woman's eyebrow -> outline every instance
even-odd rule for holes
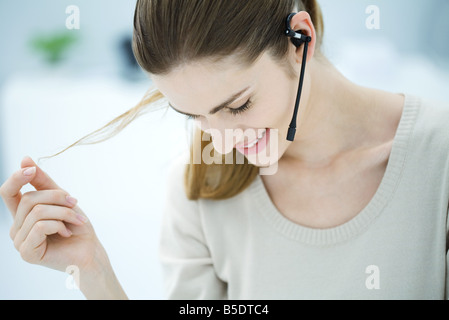
[[[212,115],[229,106],[230,105],[239,98],[247,91],[251,88],[249,87],[248,87],[233,95],[228,99],[224,102],[222,103],[218,106],[212,109],[209,113],[211,115]],[[174,110],[179,113],[188,116],[197,116],[195,115],[194,115],[182,112],[174,108],[170,102],[169,101],[169,106]]]

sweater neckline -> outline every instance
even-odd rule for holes
[[[291,239],[310,245],[314,245],[323,246],[337,244],[348,240],[354,237],[366,229],[375,218],[380,215],[384,208],[393,197],[401,176],[401,173],[405,163],[410,139],[420,108],[420,99],[415,96],[404,94],[405,100],[401,117],[396,133],[385,173],[377,190],[368,204],[353,218],[347,222],[336,227],[321,229],[306,227],[296,223],[282,215],[272,201],[259,174],[255,179],[249,188],[254,200],[255,206],[271,226],[277,231]]]

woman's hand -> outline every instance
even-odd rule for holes
[[[52,179],[36,166],[28,167],[26,162],[22,162],[26,167],[12,174],[10,178],[0,187],[0,194],[14,219],[10,232],[10,236],[14,243],[15,248],[20,252],[21,256],[25,261],[63,271],[69,266],[74,265],[80,268],[86,268],[92,265],[95,248],[98,244],[93,228],[82,211],[66,191],[62,190]],[[22,195],[20,189],[29,182],[37,189]]]
[[[14,219],[10,232],[10,236],[14,243],[15,248],[20,252],[22,258],[29,263],[36,264],[62,271],[66,271],[68,267],[74,266],[80,270],[81,276],[81,289],[86,296],[90,295],[94,298],[111,296],[111,292],[101,292],[101,287],[108,287],[108,290],[116,290],[116,297],[124,298],[124,294],[114,275],[105,251],[96,236],[93,228],[83,211],[78,207],[76,199],[72,198],[69,193],[61,188],[43,171],[37,166],[31,158],[27,157],[22,160],[22,169],[12,174],[0,188],[0,194]],[[37,190],[21,194],[21,188],[29,182]],[[83,276],[89,283],[83,282]]]

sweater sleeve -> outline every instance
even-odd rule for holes
[[[446,222],[446,280],[446,286],[445,299],[448,300],[449,300],[449,209],[448,207]]]
[[[184,189],[183,178],[187,161],[185,157],[179,157],[172,164],[169,170],[159,249],[159,257],[162,265],[165,293],[168,299],[179,300],[177,299],[194,300],[203,299],[212,300],[227,299],[227,288],[226,283],[219,279],[216,274],[210,252],[206,242],[202,227],[200,212],[198,202],[187,199]]]
[[[449,205],[448,208],[446,219],[446,286],[445,299],[448,300],[449,300]]]

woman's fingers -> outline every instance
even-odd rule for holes
[[[59,206],[51,205],[37,204],[26,217],[24,222],[20,229],[15,233],[12,239],[17,250],[18,250],[29,234],[36,223],[40,221],[50,220],[59,221],[80,226],[84,224],[85,220],[73,210],[70,208]]]
[[[64,206],[69,208],[73,208],[76,204],[76,199],[72,198],[68,198],[69,195],[65,191],[61,190],[45,190],[41,191],[33,191],[23,194],[22,198],[18,206],[13,225],[11,229],[10,235],[13,240],[22,226],[27,216],[33,209],[36,205],[41,204],[55,205]]]
[[[58,234],[64,237],[70,237],[71,233],[66,227],[63,222],[59,221],[49,220],[40,220],[34,224],[32,228],[26,238],[24,242],[22,242],[18,249],[20,253],[22,258],[27,262],[36,264],[40,262],[43,258],[45,254],[47,247],[47,238],[49,235]]]
[[[45,172],[35,163],[31,157],[27,156],[22,160],[21,164],[21,168],[30,167],[36,167],[36,172],[33,178],[30,182],[31,185],[37,190],[62,190],[50,176]]]
[[[28,167],[15,172],[10,176],[0,188],[0,195],[5,203],[8,209],[14,217],[16,213],[19,204],[21,200],[22,195],[20,191],[23,186],[27,184],[32,180],[36,173],[36,167]]]
[[[22,195],[20,190],[24,186],[29,183],[37,190],[63,190],[29,157],[25,157],[21,163],[21,169],[13,173],[0,187],[0,197],[2,197],[8,209],[14,217],[15,217],[19,203],[20,203]]]

